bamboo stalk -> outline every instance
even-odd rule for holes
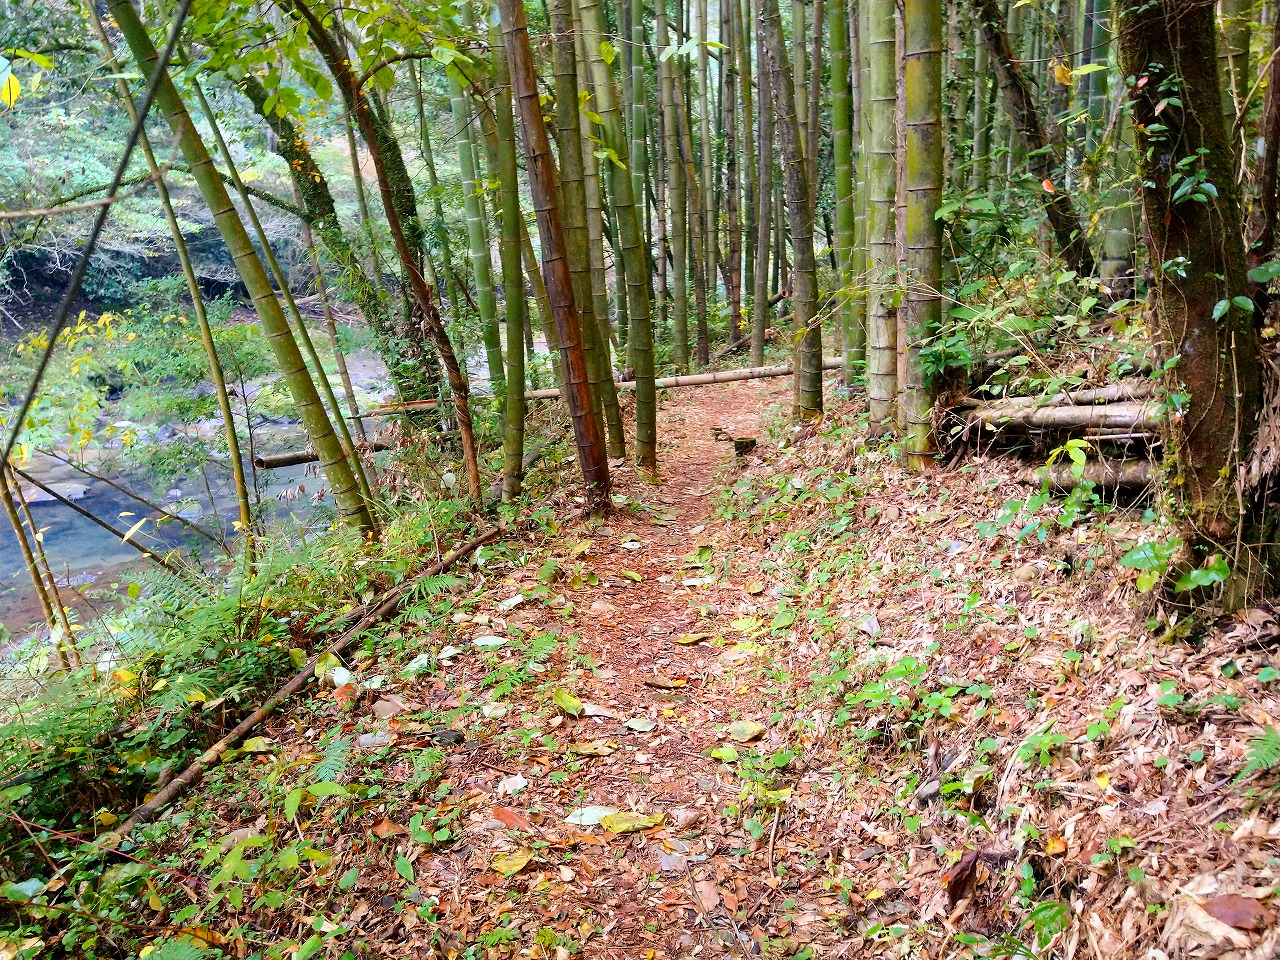
[[[1124,401],[1093,406],[1079,405],[1063,405],[1032,407],[1007,403],[987,404],[969,411],[963,417],[968,423],[996,427],[1015,425],[1027,428],[1062,429],[1089,427],[1113,429],[1120,428],[1138,431],[1155,431],[1158,427],[1157,415],[1158,404],[1146,402]]]

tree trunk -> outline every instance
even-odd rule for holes
[[[665,145],[666,175],[670,205],[670,228],[672,256],[672,298],[674,362],[679,373],[687,372],[689,365],[687,250],[687,234],[686,230],[687,200],[684,167],[680,155],[676,97],[678,88],[674,77],[679,64],[675,57],[669,57],[657,63]],[[660,51],[665,51],[670,43],[665,0],[659,0],[656,12],[656,42]]]
[[[757,146],[757,172],[756,257],[750,359],[752,366],[763,365],[765,343],[770,314],[769,273],[771,222],[773,207],[773,152],[774,148],[772,91],[764,47],[763,31],[757,28],[756,39],[759,86],[758,111],[760,130]]]
[[[864,143],[869,144],[867,227],[869,253],[870,293],[868,300],[867,363],[868,400],[871,423],[879,428],[897,421],[897,320],[893,302],[897,261],[895,217],[897,167],[895,125],[896,87],[896,66],[893,0],[859,0],[868,6],[869,103]]]
[[[608,509],[610,480],[604,439],[593,416],[580,324],[557,197],[557,176],[544,123],[537,85],[537,75],[526,27],[523,0],[500,0],[499,9],[505,47],[526,145],[527,171],[538,223],[546,285],[554,313],[569,394],[567,399],[581,468],[590,505],[596,511]]]
[[[1238,194],[1226,135],[1217,70],[1213,8],[1196,0],[1163,0],[1153,3],[1124,0],[1119,17],[1120,60],[1124,74],[1137,79],[1132,91],[1133,120],[1137,131],[1148,245],[1152,264],[1165,264],[1183,257],[1181,269],[1155,269],[1153,305],[1157,329],[1168,354],[1179,362],[1170,372],[1178,390],[1189,395],[1187,408],[1169,423],[1193,522],[1207,538],[1218,542],[1235,537],[1240,518],[1234,479],[1238,464],[1250,448],[1261,400],[1261,368],[1252,305],[1248,299]],[[1201,170],[1217,194],[1175,199],[1175,191]],[[1170,108],[1171,96],[1182,105]]]
[[[907,190],[906,195],[906,227],[908,284],[906,290],[906,375],[899,401],[899,424],[908,465],[918,473],[931,467],[934,453],[932,395],[920,362],[921,341],[941,324],[942,226],[936,215],[941,205],[944,179],[942,115],[943,0],[906,0],[905,33],[906,80],[905,89]]]
[[[379,114],[357,87],[357,81],[350,63],[321,21],[302,0],[291,0],[292,7],[307,26],[312,42],[325,61],[343,95],[348,109],[358,122],[376,172],[387,224],[403,269],[408,277],[414,305],[424,332],[436,346],[447,375],[460,437],[469,498],[480,503],[483,495],[469,403],[469,386],[435,305],[434,292],[424,275],[422,235],[412,184],[386,117]]]
[[[836,222],[834,249],[838,267],[838,329],[840,333],[841,354],[845,361],[844,378],[846,386],[852,386],[856,375],[856,367],[862,358],[858,354],[859,340],[855,326],[852,265],[855,224],[853,186],[852,131],[853,127],[850,90],[849,29],[846,0],[828,0],[830,16],[831,76],[831,116],[834,163]]]
[[[343,521],[364,530],[372,530],[375,525],[371,509],[362,494],[350,461],[331,424],[272,285],[183,102],[165,70],[156,92],[156,103],[163,112],[244,283],[309,440],[321,459],[321,466]],[[150,80],[157,68],[158,54],[130,0],[109,0],[109,8],[144,75]]]
[[[759,28],[764,34],[771,75],[779,137],[781,143],[788,212],[795,264],[792,277],[792,303],[798,337],[794,355],[795,374],[793,412],[797,421],[818,418],[823,413],[821,337],[820,320],[817,315],[817,279],[813,243],[813,210],[800,124],[796,114],[795,97],[788,73],[786,52],[777,0],[763,0]]]
[[[469,253],[488,372],[496,396],[502,396],[500,384],[504,381],[501,336],[499,328],[490,254],[490,243],[484,215],[483,185],[478,175],[472,120],[469,101],[456,68],[449,68],[450,103],[454,126],[454,137],[461,177]]]
[[[600,47],[604,29],[599,0],[584,0],[581,7],[584,31],[584,43],[593,74],[596,97],[599,104],[604,144],[619,160],[606,160],[610,192],[616,215],[614,226],[625,262],[632,359],[639,387],[636,394],[636,461],[646,469],[656,469],[656,395],[652,386],[654,375],[653,339],[651,324],[652,290],[644,248],[640,208],[632,190],[632,181],[626,169],[629,164],[629,147],[623,133],[611,66],[604,62]]]
[[[523,477],[525,404],[524,397],[524,327],[527,322],[527,306],[520,248],[521,215],[517,163],[517,150],[511,94],[510,72],[505,49],[495,42],[495,31],[490,30],[493,62],[497,160],[497,170],[500,186],[501,217],[500,252],[504,293],[507,344],[506,367],[507,372],[503,438],[504,466],[502,488],[502,501],[509,502],[519,496]]]

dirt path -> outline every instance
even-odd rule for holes
[[[788,381],[741,382],[685,393],[661,410],[663,481],[657,485],[622,467],[615,480],[630,503],[595,529],[584,526],[574,554],[561,560],[562,578],[555,585],[572,607],[520,605],[513,613],[480,624],[486,632],[501,633],[499,626],[574,635],[572,658],[594,670],[565,664],[562,675],[542,689],[542,716],[523,718],[543,736],[527,751],[510,749],[513,707],[480,752],[454,757],[448,777],[489,795],[471,803],[466,847],[425,859],[429,873],[454,885],[430,890],[443,899],[436,913],[459,949],[496,925],[518,929],[526,947],[545,929],[578,942],[584,956],[605,958],[678,957],[750,953],[763,932],[755,921],[783,910],[779,879],[768,880],[772,848],[765,837],[753,838],[721,815],[738,797],[742,781],[708,752],[727,743],[725,727],[739,718],[767,722],[763,704],[732,686],[734,651],[711,645],[750,602],[744,573],[724,570],[724,552],[713,544],[713,504],[729,478],[739,471],[731,445],[712,439],[711,427],[758,438],[765,452],[763,419],[787,399]],[[565,822],[572,811],[594,806],[663,818],[656,827],[631,831]],[[557,688],[584,703],[584,715],[575,719],[546,703]],[[528,865],[505,878],[494,868],[519,864],[535,835],[548,842]],[[533,830],[508,830],[513,815],[528,818]],[[536,584],[527,576],[516,581],[526,594]],[[692,634],[705,634],[705,642],[680,643]]]

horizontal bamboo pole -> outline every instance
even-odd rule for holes
[[[974,398],[963,400],[956,406],[960,409],[980,409],[988,406],[1031,407],[1054,405],[1083,405],[1149,399],[1155,394],[1156,384],[1149,380],[1120,382],[1097,388],[1088,388],[1043,395],[1010,397],[993,401],[984,401]]]
[[[967,412],[963,418],[970,423],[998,427],[1011,424],[1028,428],[1055,429],[1083,428],[1120,429],[1145,432],[1157,429],[1156,412],[1157,404],[1131,401],[1093,405],[1058,405],[1034,407],[1005,401],[981,406]]]
[[[1026,472],[1022,478],[1028,483],[1037,484],[1047,478],[1054,489],[1069,492],[1085,480],[1104,488],[1144,488],[1155,481],[1156,470],[1148,460],[1093,460],[1085,463],[1080,478],[1075,475],[1072,464],[1056,463],[1051,466],[1033,469]]]
[[[261,454],[254,457],[253,462],[258,469],[268,469],[281,468],[315,462],[319,459],[312,448],[308,446],[303,449],[272,454]],[[394,439],[380,438],[375,438],[369,446],[370,452],[381,452],[392,448],[395,444]]]
[[[791,364],[773,366],[749,368],[661,378],[656,380],[655,385],[657,389],[700,386],[722,383],[787,376],[793,373]],[[362,417],[386,416],[411,411],[436,409],[440,402],[436,400],[425,400],[396,404],[388,404],[372,408],[363,412]],[[554,399],[561,395],[558,387],[525,392],[525,400]],[[837,356],[823,359],[823,370],[841,369],[843,360]],[[617,384],[617,390],[635,389],[636,381],[625,381]],[[484,395],[472,394],[473,398]]]

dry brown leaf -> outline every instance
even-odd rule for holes
[[[1238,894],[1224,894],[1205,901],[1202,905],[1204,910],[1216,919],[1237,929],[1248,930],[1261,930],[1268,925],[1270,912],[1255,900]]]
[[[406,835],[408,832],[406,828],[384,817],[372,826],[371,831],[375,836],[384,839],[394,836]]]
[[[495,805],[491,811],[493,816],[509,829],[530,832],[535,832],[535,828],[531,821],[521,813],[513,809]]]

